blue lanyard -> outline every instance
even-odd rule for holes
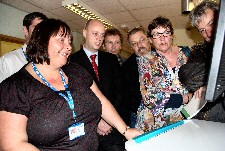
[[[27,61],[28,61],[28,57],[24,49],[22,48],[23,53]]]
[[[60,75],[61,73],[63,83],[67,93],[67,96],[64,94],[60,92],[59,95],[65,98],[67,101],[69,105],[73,112],[73,117],[75,120],[76,114],[74,110],[74,101],[72,97],[71,93],[68,87],[68,83],[67,85],[65,78],[61,69],[60,70]],[[40,72],[37,68],[35,64],[33,63],[35,62],[32,62],[32,66],[37,75],[42,79],[45,84],[56,92],[58,92],[58,90],[49,83]]]

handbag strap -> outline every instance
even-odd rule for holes
[[[178,46],[183,49],[180,49],[183,51],[185,55],[189,58],[191,54],[191,50],[190,47],[186,46]]]

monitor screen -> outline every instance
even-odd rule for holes
[[[208,102],[212,102],[216,100],[219,96],[223,95],[225,91],[225,0],[221,0],[220,5],[219,15],[216,32],[215,38],[211,63],[208,79],[206,93],[205,98]]]

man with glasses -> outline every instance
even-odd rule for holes
[[[122,47],[123,37],[119,30],[118,30],[115,28],[108,28],[110,29],[106,29],[105,35],[104,37],[103,48],[108,52],[116,55],[118,59],[118,61],[120,65],[120,66],[125,62],[126,58],[125,58],[121,56],[120,57],[120,52]]]
[[[204,42],[197,43],[197,44],[192,47],[194,49],[192,50],[202,49],[204,52],[206,56],[206,60],[210,60],[211,58],[213,46],[214,36],[215,35],[216,23],[218,15],[219,7],[218,3],[211,1],[204,1],[201,3],[192,10],[190,14],[190,19],[192,26],[196,27],[203,37],[204,38]]]
[[[195,82],[195,85],[199,86],[198,92],[201,98],[202,95],[203,97],[203,91],[204,93],[206,88],[205,86],[207,81],[208,75],[209,70],[211,62],[213,46],[214,38],[216,27],[216,22],[218,18],[219,6],[219,4],[215,2],[211,1],[204,1],[201,3],[192,10],[190,14],[190,19],[192,26],[195,26],[203,37],[205,41],[198,43],[191,47],[193,48],[192,54],[188,61],[180,70],[181,74],[180,73],[180,78],[187,79],[191,79],[194,75],[190,76],[191,71],[192,72],[196,72],[194,70],[198,69],[199,73],[203,72],[202,74],[198,74],[198,81]],[[219,97],[215,102],[211,103],[212,102],[207,102],[207,103],[204,107],[194,118],[213,121],[218,122],[225,122],[225,110],[224,106],[225,102],[223,97]],[[193,87],[193,86],[184,80],[187,84],[185,84],[191,88]],[[200,63],[205,66],[202,70],[201,68]],[[189,71],[189,74],[185,74],[184,70],[185,71]]]
[[[122,111],[121,115],[125,121],[126,123],[130,125],[130,127],[135,127],[136,122],[137,110],[141,102],[142,98],[140,91],[139,75],[138,71],[138,67],[136,59],[139,57],[144,55],[151,51],[151,47],[145,31],[141,26],[140,26],[132,29],[133,30],[128,31],[128,35],[127,39],[129,44],[131,48],[134,52],[125,62],[121,67],[122,76],[124,89],[124,99],[123,99],[121,107]]]
[[[219,6],[216,2],[210,1],[204,1],[201,3],[193,9],[190,13],[190,19],[192,26],[195,26],[201,34],[205,40],[205,41],[210,42],[211,42],[214,40],[215,24],[215,23],[217,20],[219,8]]]

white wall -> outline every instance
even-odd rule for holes
[[[8,5],[4,4],[0,2],[0,34],[11,36],[13,37],[25,39],[23,32],[23,19],[28,13],[15,8]],[[80,44],[84,44],[84,40],[82,34],[77,32],[73,32],[73,45],[74,51],[76,51],[80,49]]]
[[[74,51],[76,51],[80,50],[80,45],[83,45],[84,43],[84,39],[82,33],[76,32],[71,33],[73,34],[73,47]]]
[[[2,34],[14,37],[25,39],[22,29],[23,19],[24,17],[27,13],[23,11],[19,10],[9,6],[2,3],[0,3],[0,34]]]
[[[175,37],[174,40],[174,44],[180,46],[191,46],[195,44],[197,42],[199,42],[203,40],[202,36],[200,34],[197,30],[196,28],[189,28],[191,29],[186,30],[188,29],[175,29],[174,32]]]

